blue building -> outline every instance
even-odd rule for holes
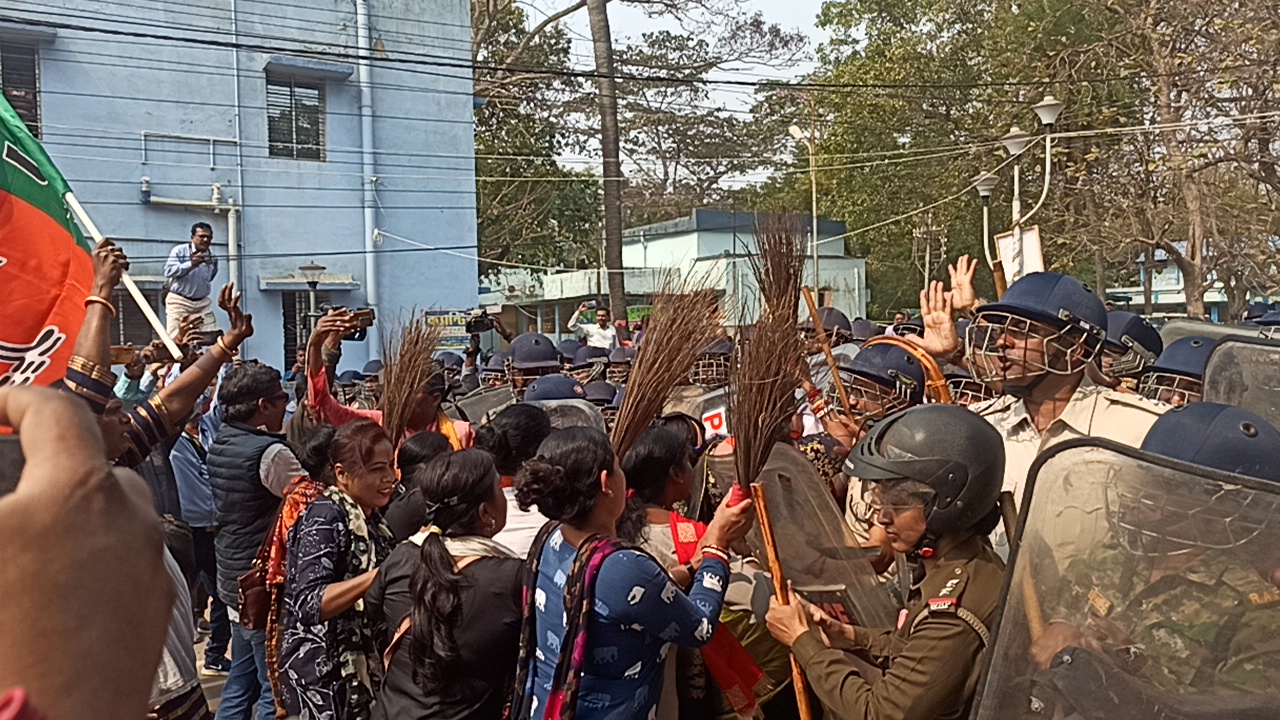
[[[476,305],[476,232],[469,2],[438,0],[429,4],[325,0],[65,0],[54,6],[35,0],[12,0],[0,13],[0,72],[4,93],[41,140],[100,229],[120,242],[132,260],[131,272],[163,319],[162,265],[172,247],[188,240],[193,222],[212,224],[220,267],[216,286],[235,279],[256,329],[246,354],[282,368],[306,334],[309,291],[299,266],[324,265],[317,292],[319,303],[376,308],[382,334],[413,309],[470,307]],[[146,342],[152,338],[140,312],[121,296],[117,341]],[[344,367],[381,355],[376,329],[367,342],[346,344]]]

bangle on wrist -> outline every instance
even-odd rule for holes
[[[729,562],[729,554],[727,550],[715,545],[707,545],[702,550],[702,555],[704,559],[709,556],[718,558],[727,565]]]
[[[216,346],[222,350],[228,355],[228,359],[233,359],[235,355],[235,351],[229,347],[221,336],[216,339]]]
[[[106,308],[112,318],[116,318],[117,312],[115,306],[107,299],[98,295],[90,295],[85,298],[84,303],[86,308],[92,304],[97,304]]]

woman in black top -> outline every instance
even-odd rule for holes
[[[505,525],[507,504],[491,455],[481,450],[466,450],[437,457],[405,480],[423,503],[428,525],[392,552],[365,598],[367,612],[386,618],[390,661],[372,717],[402,720],[500,719],[509,696],[517,662],[522,609],[523,563],[513,552],[491,539]]]

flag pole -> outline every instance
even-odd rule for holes
[[[141,311],[175,360],[182,358],[183,354],[174,340],[170,335],[133,280],[127,273],[122,273],[122,283]],[[86,229],[96,242],[101,242],[105,239],[72,192],[67,192],[63,198],[76,216],[82,226]]]

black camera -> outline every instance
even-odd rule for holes
[[[487,310],[483,309],[471,310],[465,325],[465,331],[469,334],[477,334],[493,330],[495,326],[493,318],[489,316]]]

